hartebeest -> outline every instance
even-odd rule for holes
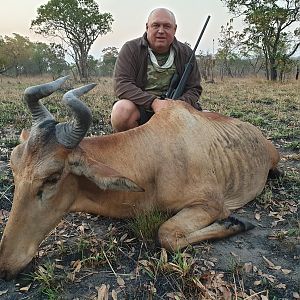
[[[221,222],[230,215],[230,211],[242,207],[261,193],[265,185],[269,170],[275,170],[279,159],[278,151],[262,134],[257,128],[248,123],[212,112],[199,112],[187,104],[180,101],[174,101],[171,107],[156,113],[147,124],[125,132],[104,136],[84,138],[92,119],[90,111],[78,98],[94,86],[89,85],[67,92],[62,99],[72,110],[74,117],[73,122],[57,123],[39,99],[47,96],[59,88],[66,78],[61,78],[51,83],[28,88],[24,97],[33,117],[33,124],[30,133],[21,133],[21,144],[15,147],[11,155],[10,164],[14,175],[15,189],[12,209],[0,244],[0,277],[11,278],[23,269],[33,258],[41,242],[58,223],[66,213],[78,211],[120,218],[130,217],[152,209],[171,212],[172,216],[159,229],[158,236],[161,246],[170,250],[184,247],[202,240],[221,238],[247,229],[243,222]]]

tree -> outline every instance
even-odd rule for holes
[[[71,55],[77,67],[80,78],[80,80],[88,79],[88,55],[92,45],[98,37],[111,31],[111,27],[113,20],[111,13],[100,13],[98,4],[93,0],[51,0],[46,4],[40,6],[37,11],[38,15],[36,19],[31,22],[31,27],[36,33],[41,34],[47,37],[50,36],[59,38],[71,48]]]
[[[215,57],[213,54],[207,53],[206,54],[204,53],[200,50],[198,55],[196,55],[196,58],[198,62],[199,69],[202,78],[206,81],[212,83],[214,83],[214,75],[215,61],[216,63]]]
[[[31,73],[37,73],[41,75],[46,72],[47,72],[48,68],[48,64],[47,55],[49,50],[49,46],[47,44],[40,42],[38,42],[34,44],[32,56],[30,63],[31,67],[31,70],[27,70]]]
[[[65,59],[65,51],[61,45],[53,43],[47,44],[39,42],[34,44],[32,58],[30,62],[32,67],[28,72],[32,74],[37,74],[50,73],[54,79],[62,75],[63,71],[68,70],[68,65]]]
[[[11,66],[9,66],[8,58],[5,53],[5,42],[2,36],[0,36],[0,74],[5,73]]]
[[[299,26],[300,16],[300,0],[222,0],[231,12],[236,16],[243,16],[246,25],[244,32],[249,47],[256,47],[262,50],[264,54],[267,74],[267,78],[273,80],[277,80],[278,72],[279,62],[282,57],[289,58],[296,52],[300,44],[300,30]],[[288,31],[291,27],[295,25],[299,27],[294,28],[292,39]],[[288,43],[290,47],[286,47]]]
[[[19,76],[22,72],[24,68],[24,62],[31,58],[33,43],[29,39],[18,34],[14,33],[13,37],[5,36],[4,39],[0,38],[0,61],[2,73],[6,72],[9,68],[14,68],[16,76]]]
[[[243,44],[242,44],[240,49],[240,53],[244,60],[246,60],[249,66],[252,70],[252,72],[255,76],[263,69],[264,63],[264,56],[263,52],[260,48],[256,47],[248,47],[247,45]]]
[[[100,63],[100,71],[102,76],[112,76],[115,64],[118,54],[118,49],[115,47],[107,47],[102,50],[102,54],[103,54],[102,60]]]
[[[232,69],[231,67],[232,63],[236,61],[238,58],[238,50],[240,46],[241,42],[241,36],[238,32],[233,30],[233,20],[231,19],[226,25],[221,27],[220,37],[218,41],[219,41],[219,48],[216,56],[217,60],[221,61],[221,76],[222,78],[225,73],[228,75],[232,77],[233,77]]]
[[[53,79],[55,79],[63,74],[62,73],[62,72],[69,68],[69,67],[65,59],[65,51],[61,45],[53,43],[52,42],[49,46],[47,54],[48,66],[48,72],[52,75]]]
[[[3,39],[0,35],[0,74],[5,73],[12,74],[11,70],[15,70],[15,75],[18,76],[22,74],[29,75],[41,75],[45,73],[49,73],[56,77],[60,75],[63,71],[67,69],[67,64],[65,60],[65,52],[60,45],[52,43],[50,45],[40,42],[33,43],[29,39],[18,34],[14,34],[13,37],[5,36]]]

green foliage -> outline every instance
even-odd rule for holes
[[[37,11],[38,15],[35,20],[32,21],[31,28],[35,30],[36,33],[41,34],[47,37],[50,36],[61,38],[72,50],[71,54],[75,62],[81,79],[86,79],[88,76],[88,54],[92,45],[98,37],[99,35],[103,35],[110,31],[113,20],[111,13],[100,13],[98,4],[93,0],[50,0],[48,3],[40,6]]]
[[[63,71],[67,69],[67,65],[65,59],[65,52],[60,45],[52,43],[50,45],[40,42],[32,43],[29,39],[18,34],[13,34],[13,37],[5,36],[4,38],[0,37],[0,73],[5,73],[18,76],[23,74],[30,75],[41,75],[49,72],[53,77],[58,77]]]
[[[102,50],[103,56],[103,58],[101,62],[100,63],[100,72],[101,76],[112,76],[116,60],[118,55],[118,51],[116,47],[108,47]]]
[[[298,141],[293,141],[289,143],[284,147],[292,150],[300,150],[300,142]]]
[[[5,38],[0,40],[0,66],[3,73],[9,69],[13,67],[17,76],[21,74],[22,67],[24,62],[29,59],[32,52],[33,43],[29,39],[18,34],[14,33],[13,37],[5,36]]]
[[[55,264],[49,262],[44,265],[39,267],[31,276],[34,281],[39,283],[41,291],[41,293],[45,295],[50,300],[52,300],[61,299],[60,294],[60,293],[62,289],[62,282],[60,281],[64,281],[64,278],[60,278],[55,272]]]
[[[131,220],[129,221],[128,225],[132,232],[137,236],[141,238],[146,241],[154,241],[157,235],[158,230],[161,224],[165,222],[169,217],[170,216],[166,213],[161,213],[163,212],[156,210],[152,210],[154,211],[145,212],[144,214],[140,214],[135,217]]]
[[[222,0],[231,12],[236,16],[243,16],[246,26],[243,32],[245,39],[244,43],[250,50],[257,49],[263,51],[265,59],[268,79],[277,80],[279,69],[284,70],[287,66],[289,62],[289,58],[296,52],[299,47],[299,27],[294,29],[293,33],[286,31],[294,25],[299,25],[300,15],[300,4],[299,0],[287,0],[283,1],[273,0]]]
[[[241,35],[233,30],[233,21],[232,19],[225,25],[227,26],[222,26],[221,29],[219,41],[219,49],[217,55],[217,59],[221,61],[222,66],[221,75],[223,76],[225,72],[226,74],[232,77],[233,77],[232,70],[232,63],[236,61],[238,58],[238,50],[240,45],[241,39]]]

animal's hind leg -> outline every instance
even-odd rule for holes
[[[161,226],[158,233],[158,237],[162,247],[173,251],[204,240],[214,239],[218,239],[233,235],[246,230],[250,229],[251,226],[233,217],[230,217],[224,220],[219,220],[228,217],[222,213],[218,213],[210,214],[205,210],[203,206],[199,205],[183,209],[174,216],[164,223]]]

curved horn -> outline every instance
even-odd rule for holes
[[[56,125],[56,137],[59,143],[63,145],[67,148],[73,148],[78,145],[85,135],[91,124],[92,120],[92,115],[90,110],[84,103],[80,101],[78,97],[86,93],[92,89],[97,85],[95,84],[90,84],[85,86],[72,90],[66,93],[63,98],[63,103],[70,107],[73,113],[75,120],[71,122],[61,123]]]
[[[39,100],[50,95],[60,87],[70,76],[66,76],[58,79],[52,82],[35,86],[30,87],[25,90],[24,95],[24,101],[26,102],[29,109],[32,115],[33,121],[33,126],[38,124],[43,121],[48,120],[54,120],[54,118],[50,112],[47,109]]]

